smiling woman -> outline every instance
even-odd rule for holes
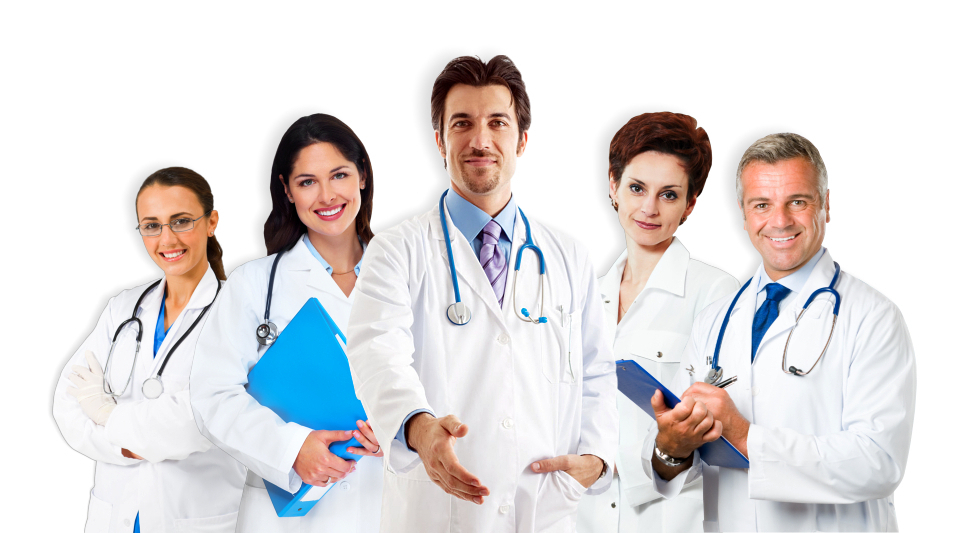
[[[269,177],[273,209],[264,225],[264,239],[269,255],[242,265],[233,272],[199,340],[191,380],[193,406],[201,432],[248,467],[237,527],[237,532],[336,531],[359,533],[379,531],[383,471],[380,446],[367,421],[358,420],[355,428],[309,428],[281,419],[272,409],[259,403],[245,388],[248,374],[309,298],[316,298],[341,330],[345,331],[364,250],[373,235],[370,225],[372,210],[373,174],[370,159],[360,139],[347,125],[330,115],[316,114],[298,119],[281,138]],[[263,480],[290,492],[297,492],[303,483],[325,487],[347,478],[303,517],[278,517]],[[328,451],[332,443],[356,438],[362,446],[346,448],[351,454],[368,456],[359,462],[347,461]]]
[[[146,251],[165,275],[158,281],[123,292],[110,300],[95,329],[64,368],[57,385],[54,401],[54,416],[66,441],[77,451],[97,461],[95,485],[91,492],[86,532],[109,532],[193,530],[202,525],[208,531],[233,532],[243,479],[243,467],[201,435],[193,419],[187,385],[197,337],[210,306],[220,290],[219,279],[224,279],[221,249],[214,236],[219,218],[208,183],[198,174],[186,168],[175,167],[159,170],[144,181],[136,198],[137,224]],[[141,341],[153,349],[141,355]]]

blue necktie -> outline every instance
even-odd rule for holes
[[[759,345],[764,335],[779,315],[779,303],[791,292],[788,288],[776,283],[771,283],[766,286],[766,299],[760,307],[754,318],[752,340],[752,348],[751,363],[754,359]]]

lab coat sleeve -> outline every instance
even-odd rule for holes
[[[246,392],[247,376],[260,357],[254,331],[259,324],[265,298],[266,274],[263,280],[255,279],[259,272],[254,268],[240,267],[223,286],[219,297],[212,307],[198,339],[190,379],[190,400],[199,430],[204,436],[264,479],[289,492],[299,491],[302,481],[292,467],[304,442],[312,430],[298,424],[285,422],[270,409],[261,405]]]
[[[414,316],[410,291],[410,261],[391,241],[378,237],[372,239],[365,252],[364,263],[355,288],[355,298],[349,321],[347,354],[357,395],[369,417],[377,438],[384,447],[384,465],[393,472],[404,473],[420,464],[419,456],[394,438],[406,417],[419,409],[435,412],[428,403],[423,386],[413,365],[414,343],[412,331]]]
[[[679,494],[685,485],[692,483],[702,476],[702,464],[698,451],[694,452],[692,466],[668,481],[660,477],[653,468],[653,454],[659,427],[654,423],[651,427],[640,451],[640,458],[644,472],[649,479],[653,481],[653,489],[658,495],[668,499],[672,498]],[[700,336],[702,314],[698,314],[694,321],[692,332],[682,356],[680,366],[681,370],[677,372],[669,389],[679,397],[690,386],[692,378],[684,369],[691,367],[700,368],[695,362],[703,359]],[[648,498],[648,502],[657,498]],[[647,497],[652,496],[646,492]]]
[[[582,361],[583,365],[582,402],[582,414],[578,455],[591,454],[603,460],[608,466],[606,474],[589,487],[588,494],[599,494],[608,489],[612,481],[618,442],[619,420],[616,404],[617,381],[615,360],[604,329],[605,320],[600,296],[592,266],[586,253],[582,253],[582,263],[578,265],[580,275],[579,286],[581,317]]]
[[[844,378],[842,426],[836,433],[821,435],[805,435],[788,429],[750,425],[747,445],[751,466],[748,477],[750,498],[786,502],[834,504],[847,504],[890,496],[903,478],[913,426],[916,390],[916,371],[913,347],[906,325],[899,310],[890,302],[883,302],[865,314],[865,318],[845,334],[855,336],[847,374]]]
[[[195,452],[204,452],[212,446],[211,442],[199,433],[190,404],[189,390],[183,390],[172,394],[162,394],[158,399],[135,401],[121,403],[113,412],[104,427],[106,439],[113,444],[132,451],[146,460],[154,463],[166,460],[181,460]]]
[[[60,375],[56,385],[53,406],[54,418],[66,442],[77,451],[93,460],[120,465],[131,465],[140,461],[124,457],[121,452],[121,447],[109,441],[105,434],[105,428],[94,423],[82,410],[78,401],[66,391],[74,385],[67,379],[72,373],[72,366],[77,365],[87,366],[84,354],[87,350],[93,351],[103,368],[113,335],[112,326],[118,323],[111,315],[111,309],[115,304],[115,298],[111,298],[100,317],[94,330],[85,340],[74,354],[68,361]]]

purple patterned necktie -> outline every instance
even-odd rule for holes
[[[499,224],[491,219],[482,230],[482,242],[479,253],[479,261],[492,287],[500,305],[502,307],[506,278],[506,261],[502,250],[498,245],[500,235],[502,230]]]

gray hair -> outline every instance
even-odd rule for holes
[[[752,162],[760,161],[770,165],[783,161],[799,157],[805,158],[816,170],[818,175],[817,189],[822,210],[823,209],[828,188],[828,177],[826,168],[818,150],[809,140],[797,134],[789,133],[779,133],[766,136],[756,141],[746,150],[741,159],[736,173],[736,185],[738,201],[743,208],[743,195],[742,172]]]

